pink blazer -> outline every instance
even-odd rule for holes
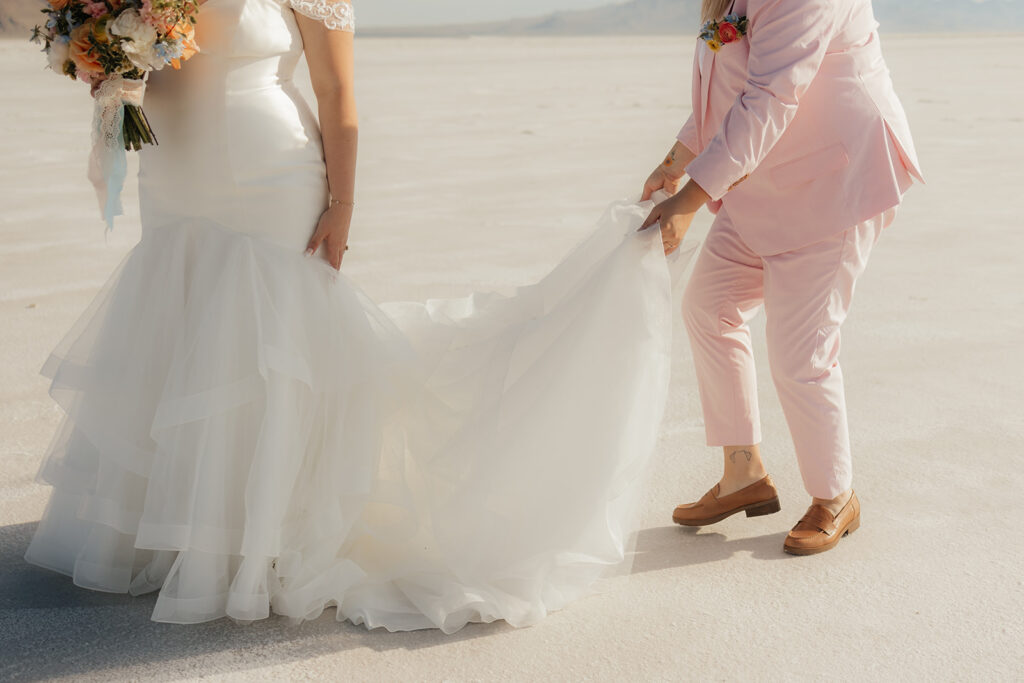
[[[915,179],[923,181],[905,113],[896,95],[882,53],[870,0],[736,0],[732,12],[748,18],[748,35],[713,52],[699,38],[694,63],[692,94],[693,112],[677,138],[698,156],[686,167],[687,174],[711,196],[711,211],[725,207],[742,237],[754,251],[765,256],[791,250],[828,237],[900,203],[903,194]]]

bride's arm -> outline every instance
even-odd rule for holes
[[[358,121],[354,92],[353,33],[342,30],[330,30],[322,21],[297,13],[296,18],[302,38],[318,109],[331,203],[322,216],[307,246],[307,254],[312,255],[323,245],[325,258],[334,268],[339,269],[347,245],[353,209],[358,132]]]

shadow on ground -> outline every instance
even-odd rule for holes
[[[181,675],[188,664],[172,665],[180,660],[214,654],[224,654],[218,663],[237,671],[307,659],[358,647],[379,651],[427,648],[506,632],[512,628],[503,622],[491,624],[471,624],[452,636],[433,630],[393,634],[336,621],[334,609],[327,610],[319,619],[294,625],[284,618],[275,616],[243,627],[226,619],[194,625],[177,625],[152,622],[150,616],[157,594],[138,597],[92,591],[76,587],[68,577],[27,564],[22,557],[38,523],[0,527],[0,681],[22,681],[102,675],[104,671],[144,666],[158,672],[164,664],[167,677]],[[725,560],[741,552],[759,559],[785,559],[780,547],[785,533],[731,540],[722,534],[672,527],[646,529],[638,533],[632,574],[684,567]]]
[[[674,525],[641,530],[637,535],[632,573],[636,574],[673,568],[679,568],[727,560],[737,554],[748,554],[757,559],[768,560],[793,559],[782,551],[782,547],[787,531],[752,537],[730,539],[723,534],[694,528],[687,528]]]
[[[279,616],[242,626],[225,619],[194,625],[163,624],[149,620],[157,594],[138,597],[79,589],[68,577],[27,564],[22,557],[38,523],[0,527],[0,681],[30,681],[63,677],[94,676],[107,670],[152,665],[154,671],[177,660],[218,653],[228,653],[219,663],[238,671],[311,658],[349,649],[364,648],[380,651],[427,648],[501,633],[512,629],[503,622],[469,625],[452,636],[433,630],[391,634],[380,628],[369,632],[363,627],[335,621],[335,609],[328,609],[319,619],[295,625]],[[167,677],[181,675],[184,667],[167,666]]]

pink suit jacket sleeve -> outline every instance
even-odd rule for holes
[[[676,139],[689,149],[692,153],[697,154],[700,149],[697,128],[693,115],[692,114],[678,134]]]
[[[748,78],[743,90],[725,116],[720,129],[700,154],[687,166],[686,173],[716,202],[738,181],[751,173],[772,149],[796,114],[799,99],[813,80],[821,64],[832,36],[834,19],[829,0],[750,0],[748,14]]]

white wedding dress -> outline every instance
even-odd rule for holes
[[[55,489],[25,559],[71,576],[76,584],[91,589],[138,594],[159,591],[152,619],[186,624],[223,617],[254,621],[274,612],[297,619],[316,618],[327,606],[337,606],[337,618],[394,631],[436,627],[451,633],[472,620],[527,625],[591,590],[597,577],[626,566],[637,503],[667,397],[672,319],[670,274],[656,230],[635,232],[648,207],[614,203],[593,233],[543,280],[507,296],[476,294],[463,299],[377,306],[323,260],[301,254],[328,199],[317,121],[291,80],[302,49],[293,10],[323,20],[331,29],[352,30],[351,8],[316,0],[211,0],[202,6],[196,35],[202,51],[176,71],[156,72],[149,82],[145,108],[161,143],[141,154],[142,237],[41,370],[52,379],[51,395],[67,411],[38,475]]]

